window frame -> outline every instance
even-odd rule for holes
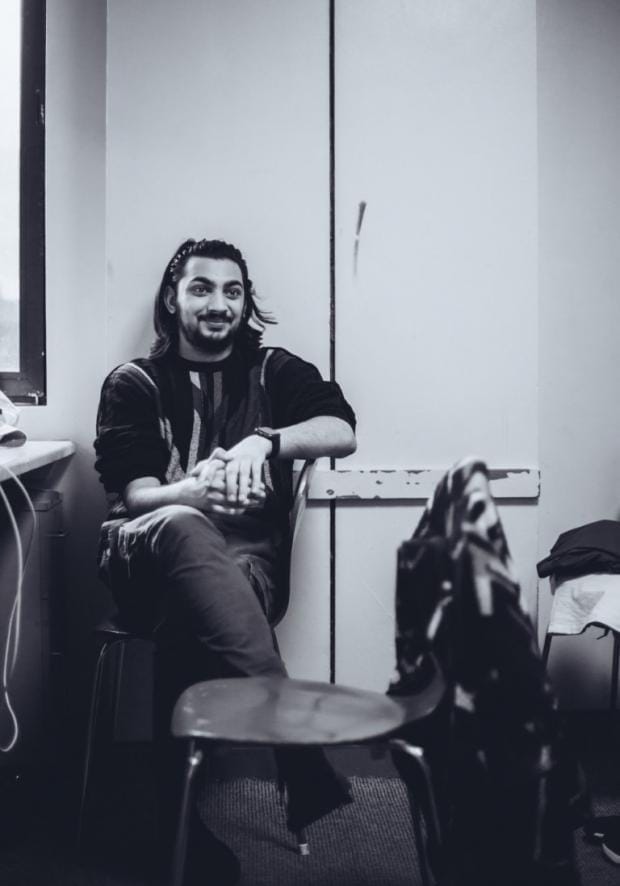
[[[20,211],[19,266],[20,272],[19,301],[20,368],[16,371],[0,371],[0,387],[14,402],[46,405],[45,276],[45,10],[45,0],[22,0],[21,20],[22,24],[20,137]]]

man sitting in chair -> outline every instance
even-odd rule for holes
[[[323,381],[316,367],[282,349],[261,347],[263,324],[274,321],[258,308],[244,257],[237,248],[220,240],[184,241],[167,265],[154,305],[155,341],[149,357],[127,362],[112,371],[103,384],[97,422],[96,467],[107,492],[116,500],[100,537],[99,566],[126,623],[140,632],[153,630],[156,643],[155,690],[155,735],[166,756],[163,801],[165,844],[170,849],[181,774],[175,767],[169,719],[176,698],[187,685],[215,676],[287,675],[278,653],[270,623],[277,604],[278,587],[287,579],[293,459],[346,456],[355,450],[355,416],[337,384]],[[334,771],[319,749],[277,751],[278,771],[288,790],[288,828],[296,831],[352,798],[346,780]],[[206,863],[218,884],[237,880],[240,867],[231,850],[206,830],[196,817],[190,829],[187,883],[198,881]]]

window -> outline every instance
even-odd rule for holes
[[[45,0],[3,0],[0,4],[0,118],[2,125],[0,144],[0,388],[16,402],[45,403],[45,290],[44,215],[44,106],[45,40]]]

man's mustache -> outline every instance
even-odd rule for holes
[[[215,321],[219,322],[228,321],[231,319],[228,313],[224,311],[210,311],[205,314],[201,314],[199,319],[209,321]]]

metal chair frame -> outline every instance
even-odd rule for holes
[[[76,843],[79,852],[83,836],[84,822],[89,783],[92,770],[95,740],[100,717],[101,697],[104,678],[106,673],[109,654],[114,647],[119,647],[119,654],[113,680],[113,694],[114,702],[112,724],[116,727],[122,678],[124,655],[127,644],[139,640],[153,642],[153,632],[140,633],[126,628],[119,614],[114,614],[97,625],[94,631],[97,642],[90,697],[80,791]],[[296,539],[308,499],[310,484],[316,465],[315,460],[307,459],[303,464],[296,478],[293,501],[290,513],[290,524],[291,550]],[[271,626],[275,628],[285,615],[289,599],[290,573],[289,568],[289,581],[286,587],[281,589],[280,606]]]

